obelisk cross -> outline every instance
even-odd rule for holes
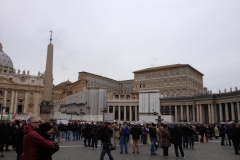
[[[50,44],[52,40],[52,32],[53,34],[52,30],[48,32],[51,32],[50,39]]]

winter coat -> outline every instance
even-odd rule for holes
[[[7,133],[3,123],[1,124],[0,125],[0,151],[1,153],[4,149],[2,148],[4,148],[4,144],[6,141],[7,137]]]
[[[24,135],[23,128],[19,128],[16,133],[16,140],[17,138],[16,143],[16,153],[21,154],[23,153],[23,141]]]
[[[157,127],[157,141],[161,140],[162,138],[161,129],[163,129],[163,127],[159,127],[158,129]]]
[[[120,137],[119,130],[119,126],[116,124],[114,124],[113,127],[113,137],[115,138],[119,138]]]
[[[54,147],[54,144],[51,142],[45,139],[37,133],[37,131],[31,126],[29,125],[24,128],[23,149],[22,160],[38,160],[39,154],[39,148],[40,146],[45,147],[51,149],[55,148]]]
[[[49,149],[45,147],[41,146],[39,148],[39,156],[38,160],[52,160],[52,155],[59,150],[59,146],[56,142],[52,142],[54,143],[54,149]],[[48,135],[44,133],[40,133],[42,132],[38,133],[45,139],[51,141],[50,135]]]
[[[150,125],[149,130],[149,134],[150,138],[157,138],[156,134],[157,135],[156,127],[151,127]]]
[[[169,128],[164,128],[161,130],[162,138],[162,146],[168,146],[166,147],[171,146],[170,140],[170,136],[171,137],[169,132],[168,129]]]
[[[140,139],[140,135],[142,135],[142,132],[140,127],[135,125],[135,126],[132,127],[131,130],[132,139],[135,140],[136,140]]]
[[[217,127],[218,126],[214,127],[215,136],[218,137],[219,135],[219,131]]]
[[[233,145],[234,144],[236,143],[237,145],[240,141],[240,128],[235,128],[235,126],[232,130],[232,134],[231,132],[232,136]]]
[[[178,127],[174,127],[171,131],[171,135],[173,144],[181,145],[182,143],[182,139],[183,133]]]

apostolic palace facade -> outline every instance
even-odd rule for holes
[[[103,119],[105,113],[112,114],[112,119],[130,121],[142,119],[147,121],[152,117],[156,118],[156,113],[161,113],[166,121],[173,122],[182,122],[218,123],[224,121],[240,120],[240,90],[236,87],[227,91],[217,93],[213,93],[204,87],[203,74],[199,71],[188,64],[174,64],[172,65],[162,66],[144,69],[133,72],[133,79],[129,80],[119,81],[83,71],[78,73],[78,80],[74,82],[68,80],[55,86],[53,84],[52,93],[52,100],[53,107],[52,114],[54,119],[70,119],[95,120],[99,121]],[[41,116],[40,105],[43,99],[44,91],[44,81],[45,75],[39,72],[37,76],[30,75],[29,71],[16,71],[10,58],[2,49],[2,44],[0,44],[0,104],[6,107],[3,111],[3,115],[12,114],[16,114],[20,118],[29,115]]]

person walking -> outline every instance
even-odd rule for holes
[[[39,122],[38,118],[34,117],[30,117],[28,120],[28,124],[24,129],[23,149],[22,159],[20,160],[38,160],[39,150],[40,147],[44,147],[49,149],[53,149],[55,148],[53,143],[50,141],[43,138],[37,131],[37,130],[39,127]]]
[[[17,160],[21,160],[21,156],[23,152],[23,144],[24,132],[23,132],[25,127],[28,125],[25,123],[24,122],[18,130],[17,129],[16,137],[17,141],[16,139],[16,146]]]
[[[171,147],[170,138],[171,137],[170,134],[168,130],[168,126],[165,124],[164,123],[163,127],[162,131],[161,129],[162,141],[163,154],[165,157],[169,157],[168,149],[170,145]]]
[[[113,135],[113,131],[112,124],[108,122],[107,122],[105,127],[102,130],[102,150],[100,156],[100,160],[103,160],[106,153],[108,154],[110,160],[114,160],[113,155],[112,157],[110,146],[112,146],[111,142],[111,138]]]
[[[219,130],[216,124],[214,128],[215,135],[215,139],[218,139],[219,135]]]
[[[183,134],[179,127],[180,127],[179,125],[177,126],[173,126],[173,127],[170,134],[171,134],[173,145],[174,143],[175,153],[175,154],[177,158],[179,157],[178,148],[179,148],[182,158],[186,158],[185,157],[182,146],[182,140]]]
[[[141,131],[140,125],[139,127],[135,121],[133,128],[132,126],[131,131],[131,133],[133,141],[133,151],[134,155],[135,153],[139,154],[139,142],[140,136],[142,133],[142,129]]]
[[[194,151],[194,138],[196,133],[193,128],[194,127],[190,126],[189,134],[190,144],[190,149],[193,149]]]

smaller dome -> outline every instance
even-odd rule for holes
[[[14,70],[13,64],[11,59],[10,58],[7,54],[3,52],[2,47],[3,49],[1,42],[0,45],[0,67],[9,68],[9,69]]]

